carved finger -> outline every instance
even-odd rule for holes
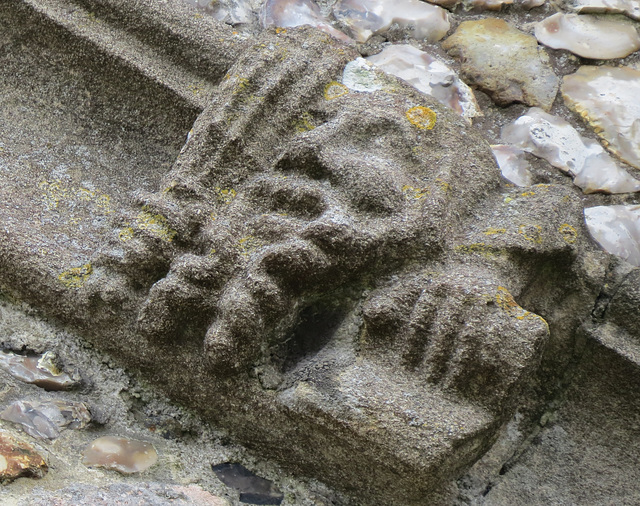
[[[438,307],[435,310],[434,322],[426,333],[426,344],[422,364],[422,369],[428,381],[435,384],[440,383],[447,373],[450,366],[450,360],[457,344],[457,339],[458,333],[462,324],[462,319],[458,308],[457,301],[446,300],[441,300]]]
[[[207,331],[204,342],[204,351],[212,366],[218,369],[228,369],[232,370],[242,368],[258,357],[264,328],[259,308],[256,302],[248,291],[241,286],[226,292],[219,305],[218,317]]]
[[[322,250],[308,241],[294,240],[269,248],[260,261],[261,266],[267,274],[272,276],[291,290],[303,294],[306,290],[316,287],[325,277],[327,272],[331,266],[330,260]]]
[[[403,338],[402,351],[403,363],[411,370],[415,369],[423,361],[426,350],[432,340],[430,333],[437,315],[437,309],[439,301],[432,285],[426,285],[421,291],[410,314],[408,327],[402,334]]]
[[[363,318],[365,326],[364,340],[367,347],[376,348],[382,347],[386,348],[392,345],[398,337],[407,333],[406,327],[415,302],[420,294],[420,289],[418,285],[408,282],[399,284],[390,289],[380,291],[368,299],[363,308]]]

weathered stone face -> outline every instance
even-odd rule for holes
[[[86,335],[87,339],[143,373],[176,400],[186,403],[245,443],[299,473],[324,480],[366,503],[424,504],[488,449],[522,392],[547,388],[570,358],[574,328],[593,302],[600,272],[598,258],[584,228],[581,202],[562,186],[538,185],[527,191],[504,187],[487,142],[463,118],[399,81],[392,92],[356,93],[339,82],[344,66],[358,55],[326,34],[310,29],[277,30],[245,43],[212,21],[202,21],[205,38],[190,34],[186,10],[141,4],[130,21],[126,2],[105,1],[94,24],[79,5],[71,17],[46,3],[11,7],[4,28],[13,47],[28,46],[7,56],[7,68],[32,70],[39,81],[33,89],[20,79],[21,92],[8,94],[16,83],[4,78],[1,91],[8,90],[3,136],[0,282],[13,293]],[[170,34],[176,54],[152,52],[154,33]],[[30,37],[25,26],[48,33],[45,40]],[[25,109],[39,117],[10,121]]]

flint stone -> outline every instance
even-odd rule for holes
[[[535,25],[535,37],[543,44],[554,49],[566,49],[577,55],[587,58],[596,59],[604,59],[623,58],[640,49],[640,38],[633,23],[625,18],[618,19],[611,16],[603,17],[558,13],[543,20]]]
[[[54,362],[55,356],[50,352],[41,355],[29,356],[25,356],[6,351],[0,351],[0,368],[1,368],[16,378],[26,383],[33,384],[47,390],[55,391],[69,389],[78,383],[67,373],[58,369]]]
[[[465,21],[460,24],[454,33],[443,42],[442,47],[461,60],[462,70],[462,78],[470,85],[478,88],[489,94],[496,104],[504,105],[514,102],[521,102],[531,106],[540,107],[547,111],[551,108],[557,93],[559,81],[552,68],[547,54],[534,37],[518,30],[503,20],[489,18],[475,21]]]
[[[565,3],[567,8],[579,13],[603,13],[612,14],[621,13],[632,19],[640,20],[640,2],[637,0],[567,0]]]
[[[212,465],[212,470],[216,475],[224,484],[237,490],[240,494],[239,498],[240,502],[251,504],[274,505],[278,505],[282,502],[284,495],[276,489],[271,481],[264,478],[260,477],[240,464],[234,463],[224,463],[222,464]]]
[[[109,436],[104,436],[95,440],[87,447],[83,453],[83,464],[88,466],[101,467],[112,469],[124,474],[138,473],[144,471],[157,463],[158,457],[157,453],[152,444],[145,442],[132,439]]]
[[[47,473],[48,467],[43,457],[30,445],[16,438],[8,432],[4,431],[0,431],[0,483],[5,484],[10,482],[20,477],[41,478]]]
[[[91,421],[91,416],[84,403],[62,400],[39,401],[17,401],[13,403],[0,413],[1,419],[20,424],[23,430],[33,437],[45,439],[56,439],[60,434],[60,430],[67,428],[72,429],[82,429]]]
[[[563,78],[562,95],[567,106],[581,116],[603,140],[607,149],[634,167],[640,169],[640,105],[636,99],[640,90],[640,72],[632,67],[594,66],[585,65],[580,67],[578,71]]]

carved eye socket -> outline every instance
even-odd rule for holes
[[[322,194],[316,189],[303,186],[289,185],[288,186],[276,189],[271,196],[271,209],[276,212],[289,214],[309,219],[314,218],[322,214],[326,208]]]
[[[275,169],[286,174],[300,174],[314,180],[325,180],[329,179],[330,174],[328,169],[320,158],[319,148],[308,145],[299,145],[294,147],[283,155],[277,163]]]

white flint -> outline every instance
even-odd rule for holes
[[[605,251],[618,256],[635,266],[640,266],[640,206],[634,205],[616,205],[612,206],[598,206],[584,209],[585,218],[588,229],[593,238],[600,244]]]
[[[429,54],[407,44],[390,45],[380,53],[366,58],[383,71],[400,78],[407,82],[422,92],[433,97],[465,118],[471,118],[481,114],[473,92],[465,83],[460,80],[456,73],[442,62]]]
[[[340,0],[334,8],[333,12],[337,19],[349,27],[354,39],[359,42],[366,42],[372,35],[386,32],[392,24],[396,24],[406,31],[409,36],[418,39],[425,39],[429,42],[436,42],[445,36],[450,27],[449,17],[447,11],[438,6],[415,0]]]
[[[501,171],[503,177],[515,185],[522,187],[530,186],[533,181],[532,175],[530,171],[530,164],[525,158],[525,151],[514,146],[506,145],[492,145],[491,147],[495,158]]]
[[[566,49],[579,56],[594,59],[604,59],[623,58],[640,49],[640,38],[632,21],[626,19],[609,16],[605,17],[597,16],[557,13],[535,24],[535,35],[539,42],[554,49]]]
[[[527,113],[503,129],[502,134],[503,140],[548,161],[551,165],[574,177],[574,183],[586,193],[602,192],[607,193],[626,193],[640,191],[640,181],[632,177],[611,158],[598,142],[581,136],[570,124],[559,117],[551,115],[538,108],[531,108]]]

